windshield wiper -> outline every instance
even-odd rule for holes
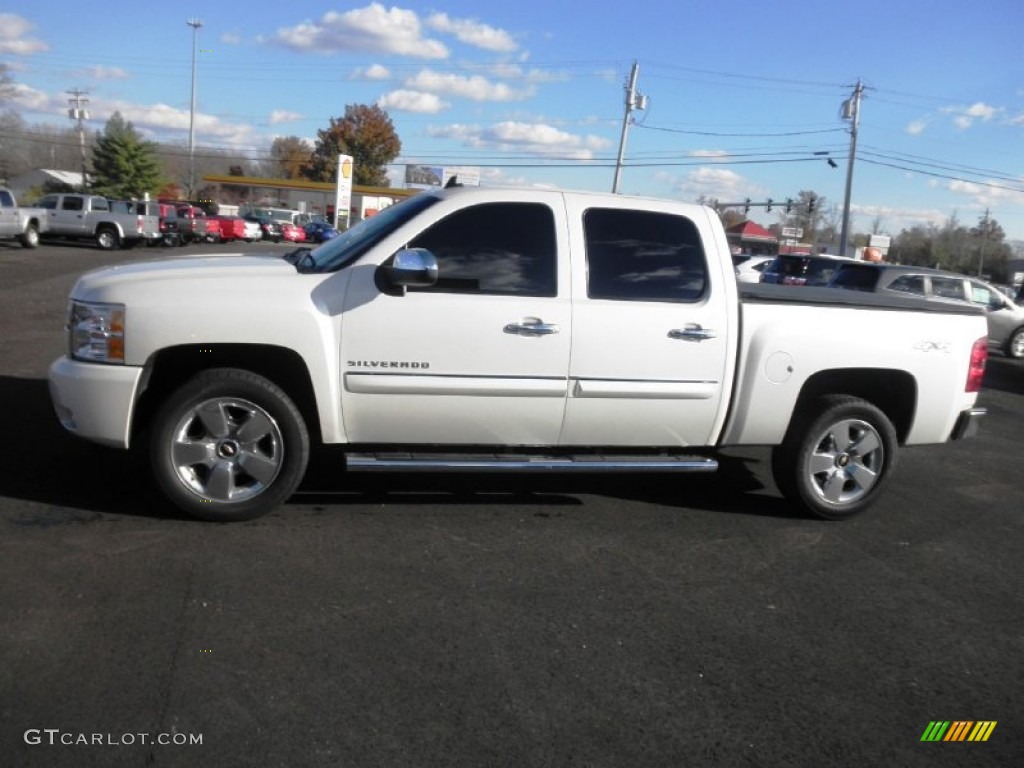
[[[287,253],[283,254],[282,258],[300,270],[304,267],[307,259],[313,264],[310,254],[312,249],[305,247],[301,247]]]

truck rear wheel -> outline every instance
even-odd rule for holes
[[[820,398],[810,407],[796,414],[784,442],[772,453],[772,472],[780,491],[791,501],[820,518],[831,520],[847,519],[867,509],[882,492],[897,464],[898,442],[893,424],[880,409],[863,399],[850,396],[835,395]]]
[[[26,228],[23,234],[19,237],[19,241],[23,247],[32,249],[38,247],[40,240],[40,238],[38,230],[34,224],[29,224]]]
[[[205,520],[228,522],[252,519],[270,511],[290,497],[302,480],[309,457],[309,435],[299,410],[284,391],[265,378],[245,370],[224,368],[202,371],[176,391],[156,414],[150,442],[150,456],[155,478],[168,499],[188,514]]]

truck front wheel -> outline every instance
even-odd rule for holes
[[[38,231],[35,224],[29,224],[19,239],[22,246],[26,248],[35,248],[39,245],[40,239]]]
[[[97,246],[102,250],[111,250],[117,248],[121,242],[117,231],[108,227],[104,227],[97,231],[95,238]]]
[[[290,497],[302,480],[309,457],[309,433],[298,409],[285,392],[265,378],[245,370],[224,368],[202,371],[176,391],[158,411],[151,434],[150,455],[155,479],[168,498],[186,513],[202,519],[221,522],[248,520],[269,512]]]
[[[882,492],[897,464],[898,444],[894,427],[886,415],[874,405],[860,398],[839,395],[823,397],[796,415],[784,442],[772,452],[772,471],[777,485],[784,496],[818,517],[830,520],[843,520],[866,510]]]

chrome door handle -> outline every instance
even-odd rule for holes
[[[668,332],[669,338],[690,341],[702,341],[712,339],[717,337],[717,333],[712,330],[703,328],[698,324],[692,323],[681,329],[673,329]]]
[[[543,322],[537,318],[525,318],[517,322],[506,324],[503,329],[505,333],[524,336],[540,336],[554,334],[560,332],[560,327],[556,324],[548,324]]]

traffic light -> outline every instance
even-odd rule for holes
[[[770,198],[768,198],[766,206],[766,212],[771,212],[773,203],[773,200]]]
[[[744,210],[744,214],[745,214],[749,213],[751,201],[749,197],[745,199]]]
[[[814,212],[816,201],[816,197],[812,196],[808,198],[807,210],[808,214],[812,214]]]
[[[788,214],[791,212],[792,207],[793,203],[792,199],[788,198],[787,198],[785,206],[785,213]]]

